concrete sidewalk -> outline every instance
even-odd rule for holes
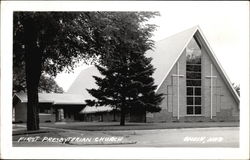
[[[121,126],[120,127],[119,122],[68,122],[63,124],[47,123],[41,123],[40,125],[44,127],[49,127],[58,128],[69,129],[87,131],[107,131],[112,130],[110,131],[117,130],[143,130],[162,129],[169,129],[190,128],[200,128],[221,127],[239,127],[239,122],[181,122],[161,123],[135,123],[127,122],[125,126]]]

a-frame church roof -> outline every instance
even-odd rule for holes
[[[193,27],[191,28],[166,38],[155,43],[155,45],[154,49],[147,52],[147,56],[152,57],[152,62],[151,62],[156,69],[153,75],[155,82],[156,85],[160,85],[164,79],[165,76],[168,75],[171,69],[174,65],[178,58],[181,54],[189,42],[196,31],[198,27]]]
[[[167,76],[177,61],[194,35],[198,40],[205,48],[214,65],[219,72],[224,81],[231,92],[236,101],[239,103],[239,98],[230,81],[213,52],[207,41],[204,36],[199,26],[196,26],[181,32],[159,41],[155,43],[155,48],[147,52],[147,56],[148,56],[153,58],[152,63],[156,69],[153,75],[155,80],[155,84],[159,87]],[[73,94],[83,94],[86,99],[93,98],[85,89],[95,88],[96,86],[93,75],[100,76],[99,71],[93,66],[92,66],[82,71],[76,79],[72,84],[67,92]]]

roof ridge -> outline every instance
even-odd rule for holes
[[[196,30],[200,30],[200,29],[199,25],[194,25],[196,26],[191,27],[180,32],[175,33],[168,36],[167,37],[157,41],[158,42],[159,42],[163,41],[172,37],[175,37],[177,35],[182,34],[188,31],[195,29]]]

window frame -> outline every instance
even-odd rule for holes
[[[202,91],[202,87],[200,86],[186,86],[186,89],[191,88],[192,88],[192,93],[194,94],[190,95],[187,95],[187,91],[186,93],[186,115],[202,115],[202,95],[200,94],[201,95],[196,95],[195,92],[196,88],[200,88]],[[188,107],[192,107],[193,108],[193,112],[192,114],[188,114],[188,109],[187,109]],[[201,112],[196,114],[195,113],[195,109],[196,107],[200,107]],[[187,100],[188,98],[192,98],[192,100],[193,104],[188,104],[188,100]],[[200,98],[200,104],[196,104],[196,98]]]
[[[198,60],[200,63],[191,63],[188,60],[188,55],[191,55],[192,57],[192,52],[191,54],[186,52],[186,111],[186,116],[202,116],[202,94],[202,53],[201,46],[195,37],[192,37],[199,48],[200,55]],[[199,97],[200,99],[200,104],[196,104],[196,97]],[[193,73],[196,74],[196,73],[201,75],[198,76],[189,76]],[[188,98],[191,98],[191,96],[193,100],[192,101],[193,104],[190,104],[191,101],[188,102]],[[200,91],[196,93],[196,88],[200,88]],[[191,108],[192,108],[192,112],[189,113],[190,109]],[[191,50],[187,45],[186,51],[188,47],[188,49]],[[191,74],[189,75],[187,75],[189,72]],[[190,88],[192,88],[192,93],[190,89]],[[199,111],[201,112],[197,113],[197,110]],[[197,80],[197,77],[201,77],[199,78]],[[189,94],[188,92],[189,89]],[[197,67],[198,66],[200,67]],[[188,77],[190,78],[187,78]],[[195,82],[196,81],[198,82]],[[200,94],[197,94],[198,93]],[[198,108],[200,109],[197,109]]]

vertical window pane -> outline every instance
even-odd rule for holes
[[[195,114],[201,114],[201,106],[196,106],[195,109]]]
[[[195,105],[201,105],[201,97],[195,97]]]
[[[193,95],[193,87],[187,87],[187,95]]]
[[[187,97],[187,105],[193,105],[193,97]]]
[[[195,88],[195,95],[201,95],[201,88]]]
[[[193,114],[193,106],[187,106],[187,114]]]

